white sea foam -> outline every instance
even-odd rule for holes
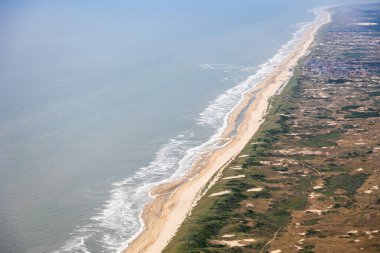
[[[289,54],[296,46],[307,28],[312,23],[299,23],[300,29],[293,34],[293,38],[279,49],[275,56],[263,64],[260,65],[258,71],[254,74],[248,77],[247,79],[220,95],[214,100],[208,106],[200,115],[198,121],[199,125],[206,126],[212,128],[220,128],[221,124],[224,128],[226,126],[228,117],[231,113],[244,99],[245,94],[251,90],[280,64],[282,60],[286,58]]]
[[[141,168],[131,177],[119,182],[113,183],[113,188],[110,193],[110,198],[104,205],[96,216],[92,217],[90,222],[85,226],[81,226],[72,233],[72,238],[67,241],[57,252],[91,252],[91,248],[102,249],[106,252],[118,252],[135,237],[136,233],[142,230],[141,211],[144,205],[153,198],[148,194],[150,189],[158,182],[167,179],[168,175],[172,175],[176,172],[180,158],[185,156],[189,151],[190,144],[195,145],[186,140],[191,138],[191,132],[185,135],[181,135],[174,139],[172,139],[158,151],[154,160],[148,166]],[[87,240],[92,242],[87,245]]]
[[[65,243],[65,245],[55,252],[59,253],[68,252],[79,252],[84,253],[91,252],[90,247],[95,247],[97,250],[102,249],[106,252],[120,252],[143,230],[144,226],[143,221],[141,216],[144,205],[151,201],[153,197],[148,193],[152,187],[178,178],[185,174],[188,169],[193,165],[202,153],[209,151],[221,146],[217,140],[220,135],[219,131],[213,135],[208,141],[201,144],[195,141],[191,141],[192,137],[192,133],[187,133],[171,140],[158,151],[154,160],[146,167],[141,168],[131,177],[119,182],[113,183],[113,188],[110,193],[110,198],[103,206],[98,215],[94,216],[88,224],[80,227],[72,233],[72,238]],[[90,243],[86,244],[86,240],[91,241]]]
[[[203,69],[208,70],[240,70],[244,67],[238,65],[226,64],[219,64],[203,63],[198,65]]]
[[[90,253],[92,252],[88,251],[85,245],[84,241],[90,237],[88,235],[84,235],[82,236],[77,236],[73,238],[70,241],[66,242],[66,244],[58,250],[56,251],[54,251],[54,253],[63,252],[67,252],[86,253]]]
[[[98,252],[119,252],[123,249],[143,230],[144,226],[141,216],[144,205],[153,200],[148,191],[154,186],[178,178],[188,171],[202,154],[225,145],[220,143],[220,138],[226,127],[229,114],[244,100],[244,94],[248,92],[271,72],[297,45],[299,40],[310,23],[302,24],[300,29],[293,34],[293,39],[283,46],[275,56],[260,66],[256,73],[219,96],[200,114],[198,121],[199,125],[209,128],[215,133],[205,143],[196,142],[190,132],[172,139],[158,151],[155,158],[148,166],[140,168],[133,176],[113,184],[109,199],[94,217],[86,225],[78,227],[72,234],[70,239],[59,249],[54,252],[70,252],[87,253],[94,249]],[[216,65],[204,64],[200,66],[206,69],[224,69],[228,67],[224,65]]]
[[[198,65],[205,70],[222,70],[226,72],[237,71],[243,71],[248,72],[252,71],[257,70],[257,67],[247,66],[236,65],[230,64],[216,63],[218,64],[204,63]]]

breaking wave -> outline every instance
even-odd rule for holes
[[[84,253],[93,252],[119,252],[123,249],[143,230],[144,226],[141,216],[143,207],[154,198],[148,193],[153,186],[178,178],[188,171],[202,154],[213,150],[224,145],[218,142],[220,137],[227,126],[227,121],[230,114],[244,100],[244,95],[253,88],[278,66],[278,64],[294,50],[303,34],[311,23],[301,23],[298,31],[293,34],[293,38],[279,49],[275,56],[259,66],[257,71],[242,82],[220,95],[214,100],[209,105],[199,116],[197,124],[212,131],[212,136],[205,142],[197,141],[193,133],[187,132],[168,141],[156,154],[155,158],[148,166],[138,169],[134,175],[112,185],[110,196],[96,216],[92,217],[86,225],[80,226],[71,234],[71,238],[60,248],[55,253],[72,252]],[[221,64],[199,64],[204,69],[226,69],[245,68],[240,66]]]

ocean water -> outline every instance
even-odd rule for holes
[[[272,70],[294,45],[308,23],[316,18],[311,9],[334,2],[330,1],[273,0],[267,1],[115,1],[73,1],[1,1],[0,6],[0,253],[21,252],[33,253],[46,252],[118,252],[130,242],[142,228],[140,216],[143,206],[152,199],[148,191],[154,185],[184,175],[201,153],[218,148],[217,138],[224,129],[228,115],[241,99],[243,93],[253,87]]]

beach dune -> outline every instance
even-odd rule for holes
[[[222,138],[228,138],[241,111],[248,106],[249,106],[245,116],[240,125],[236,134],[227,145],[206,155],[181,179],[156,187],[152,192],[155,197],[154,201],[146,206],[143,213],[143,218],[145,227],[141,234],[134,241],[133,240],[123,252],[128,253],[146,252],[147,253],[157,253],[162,251],[170,240],[175,234],[179,227],[201,196],[201,191],[215,174],[229,163],[232,159],[236,157],[257,131],[267,110],[270,97],[276,94],[293,75],[293,70],[299,59],[305,55],[312,44],[316,33],[321,26],[331,21],[330,14],[324,9],[318,9],[318,19],[309,26],[303,35],[296,48],[277,66],[275,70],[253,89],[245,95],[245,99],[233,112],[230,116],[228,126]],[[251,103],[253,96],[255,99]]]

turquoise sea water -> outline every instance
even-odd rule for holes
[[[316,18],[310,9],[334,2],[330,1],[273,0],[267,1],[99,1],[47,1],[1,1],[0,6],[0,252],[116,252],[125,246],[141,228],[140,214],[143,206],[150,199],[148,192],[150,187],[164,180],[179,176],[189,168],[200,152],[214,148],[213,140],[222,129],[229,112],[239,102],[242,93],[256,84],[279,58],[271,58],[279,53],[285,54],[291,45],[284,47],[306,23]]]

